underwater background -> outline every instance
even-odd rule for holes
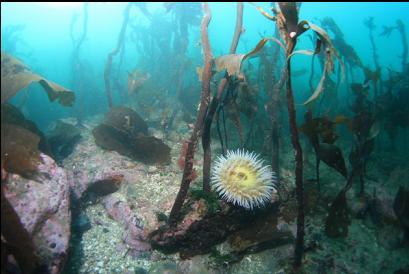
[[[1,2],[1,105],[2,273],[150,273],[342,273],[409,273],[409,126],[408,3],[256,3],[142,3],[13,3]],[[236,29],[237,8],[242,5],[242,26]],[[236,51],[230,50],[234,32],[240,33]],[[207,30],[205,22],[212,14]]]

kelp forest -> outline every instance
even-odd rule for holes
[[[298,2],[248,3],[143,3],[1,3],[1,273],[360,273],[409,273],[409,84],[407,3],[304,3]]]

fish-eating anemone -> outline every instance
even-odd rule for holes
[[[211,183],[216,192],[225,200],[248,209],[252,209],[255,207],[260,207],[272,200],[272,194],[277,192],[275,185],[276,179],[275,175],[268,166],[263,165],[263,161],[257,154],[243,150],[237,150],[235,151],[228,151],[226,156],[221,155],[216,160],[213,166],[212,171]]]

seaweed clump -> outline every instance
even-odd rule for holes
[[[38,128],[35,123],[25,118],[19,109],[10,104],[6,103],[1,105],[1,165],[5,172],[15,173],[27,178],[34,176],[37,171],[37,167],[42,161],[40,155],[41,152],[52,156],[46,137]]]
[[[170,148],[159,139],[153,136],[148,136],[148,126],[140,116],[136,112],[129,108],[123,107],[114,107],[106,115],[105,120],[92,131],[97,145],[107,150],[114,150],[121,154],[136,160],[141,161],[147,164],[166,164],[170,163]]]
[[[2,167],[6,172],[18,174],[24,177],[31,178],[37,171],[37,167],[42,161],[40,157],[40,153],[38,149],[38,145],[40,141],[39,137],[30,131],[16,125],[3,123],[1,125],[1,163]]]
[[[5,123],[15,125],[19,127],[23,128],[40,137],[39,146],[40,151],[51,156],[52,155],[50,149],[46,136],[44,134],[37,126],[33,121],[26,119],[23,113],[16,107],[8,103],[6,103],[1,105],[1,123],[3,124]]]

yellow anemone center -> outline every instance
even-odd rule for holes
[[[237,187],[244,189],[249,188],[251,188],[257,185],[257,180],[256,175],[253,168],[248,165],[239,165],[241,166],[237,166],[229,172],[228,180]]]

